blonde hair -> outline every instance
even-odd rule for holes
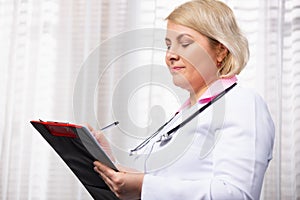
[[[219,68],[219,76],[224,77],[230,77],[236,74],[240,73],[247,63],[249,58],[249,53],[248,42],[241,32],[236,22],[235,17],[231,9],[225,4],[219,1],[215,0],[194,0],[183,4],[170,13],[166,20],[170,20],[174,23],[188,27],[196,31],[209,38],[210,43],[213,47],[220,43],[224,45],[228,50],[228,55],[224,59]]]

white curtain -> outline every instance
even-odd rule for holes
[[[163,1],[153,0],[64,0],[0,0],[0,174],[0,199],[92,199],[85,189],[61,160],[30,124],[29,120],[38,119],[77,122],[78,120],[89,121],[89,117],[98,116],[98,123],[94,126],[101,126],[112,121],[111,96],[116,89],[116,85],[124,76],[145,65],[164,66],[163,50],[148,48],[148,44],[125,54],[112,61],[97,82],[99,91],[95,95],[96,103],[90,108],[95,108],[95,114],[86,113],[84,102],[91,103],[90,99],[80,98],[83,103],[79,109],[73,107],[78,78],[83,67],[88,63],[93,51],[99,49],[105,58],[114,57],[117,50],[138,42],[131,36],[132,41],[116,41],[117,36],[124,36],[126,32],[136,33],[143,28],[157,29],[166,27],[164,19],[170,11],[186,0]],[[267,102],[276,126],[276,143],[273,158],[266,175],[261,199],[300,199],[300,137],[299,132],[300,126],[300,2],[296,0],[276,0],[254,1],[224,0],[234,11],[241,27],[249,39],[251,55],[249,64],[239,77],[241,83],[259,92]],[[130,118],[138,125],[147,127],[153,108],[164,109],[164,116],[153,116],[163,120],[167,119],[181,102],[181,97],[173,94],[158,85],[151,85],[147,82],[135,93],[128,105]],[[162,39],[159,31],[149,34],[145,32],[145,42],[161,43]],[[85,73],[84,83],[87,88],[95,76]],[[158,75],[155,67],[152,67],[148,79],[155,79]],[[161,93],[171,98],[178,97],[170,101],[163,99]],[[106,47],[100,44],[113,41],[113,45]],[[137,80],[147,78],[136,76]],[[129,99],[121,99],[121,103]],[[102,69],[98,68],[96,74]],[[161,76],[165,76],[163,70]]]

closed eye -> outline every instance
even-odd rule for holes
[[[181,43],[181,46],[184,48],[188,47],[191,43]]]
[[[170,50],[171,46],[171,40],[167,38],[165,39],[166,45],[168,50]]]

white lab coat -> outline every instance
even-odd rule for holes
[[[243,199],[259,199],[264,175],[270,160],[272,159],[272,154],[274,139],[274,125],[266,105],[263,100],[259,95],[248,89],[243,88],[237,85],[221,99],[195,118],[196,122],[196,127],[182,128],[182,131],[178,131],[172,140],[175,140],[182,135],[178,143],[174,142],[170,142],[163,146],[158,144],[154,144],[152,149],[155,155],[153,161],[151,161],[152,154],[147,160],[147,162],[157,163],[158,162],[163,163],[168,157],[166,153],[162,153],[159,159],[160,149],[166,149],[170,146],[174,145],[181,148],[175,148],[182,150],[180,155],[171,159],[173,161],[158,167],[154,167],[145,174],[142,189],[141,199],[144,200],[196,200]],[[184,148],[180,147],[181,141],[188,137],[188,135],[193,137],[188,146]],[[198,104],[198,108],[204,105]]]

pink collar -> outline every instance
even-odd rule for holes
[[[198,101],[199,104],[204,104],[209,102],[213,99],[219,94],[223,91],[228,88],[237,81],[237,80],[236,76],[234,76],[230,78],[223,78],[219,79],[213,83],[211,85],[201,96]],[[190,100],[188,99],[180,108],[178,111],[179,112],[184,109],[190,105]]]

